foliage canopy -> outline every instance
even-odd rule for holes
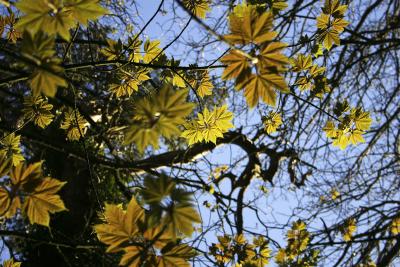
[[[399,117],[400,25],[398,1],[284,0],[251,0],[235,1],[187,0],[161,1],[153,7],[148,0],[0,0],[0,235],[2,239],[2,266],[153,266],[166,267],[211,266],[259,267],[268,266],[292,267],[299,266],[388,266],[400,264],[400,199],[398,177],[400,173],[400,121]]]

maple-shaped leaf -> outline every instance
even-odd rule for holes
[[[226,65],[226,67],[223,72],[222,77],[222,79],[226,80],[227,79],[232,79],[237,77],[242,73],[246,71],[250,68],[250,65],[248,61],[249,59],[245,56],[240,51],[236,50],[231,50],[228,54],[222,57],[220,61],[224,64]]]
[[[327,137],[332,138],[336,138],[338,135],[338,130],[335,126],[334,122],[330,121],[327,121],[327,122],[324,128],[323,129],[326,134]]]
[[[307,76],[299,76],[296,81],[295,84],[296,85],[299,87],[300,91],[310,90],[311,89],[313,85],[311,77]]]
[[[67,0],[63,2],[65,3],[64,4],[67,8],[76,21],[86,26],[87,26],[89,20],[95,20],[100,17],[108,13],[108,10],[104,8],[100,5],[99,0]]]
[[[24,98],[24,109],[22,110],[26,118],[29,119],[33,120],[34,124],[42,128],[44,128],[52,122],[54,116],[51,112],[53,105],[49,104],[47,100],[44,98],[40,96],[29,96]]]
[[[321,75],[325,72],[326,68],[325,67],[321,67],[316,64],[313,64],[309,70],[310,74],[312,78],[315,78]]]
[[[331,17],[332,16],[325,14],[321,14],[321,15],[317,17],[317,27],[319,28],[320,32],[318,38],[318,39],[323,41],[325,47],[329,50],[330,50],[333,44],[340,45],[340,42],[339,33],[343,31],[345,27],[349,24],[347,21],[342,18],[338,18],[333,20],[332,22]]]
[[[190,265],[188,261],[189,259],[195,257],[197,254],[194,250],[193,248],[186,244],[182,244],[176,245],[172,243],[173,244],[167,244],[162,250],[162,255],[158,257],[157,267],[190,267]]]
[[[42,65],[46,68],[46,70],[40,69],[36,69],[32,74],[30,78],[29,84],[32,89],[35,96],[40,94],[42,91],[46,96],[53,97],[55,96],[58,87],[67,87],[68,85],[64,78],[60,77],[61,73],[62,75],[63,68],[59,66],[62,60],[56,59],[53,60]]]
[[[349,135],[348,135],[342,131],[339,130],[337,135],[333,142],[333,145],[338,147],[342,150],[343,150],[348,146],[350,141],[349,139]]]
[[[166,84],[157,94],[149,98],[144,98],[135,102],[135,106],[134,115],[132,119],[132,124],[127,127],[125,131],[125,138],[124,143],[127,144],[134,142],[140,152],[143,152],[145,148],[149,145],[153,146],[153,148],[158,148],[158,140],[160,135],[169,138],[180,133],[178,126],[184,123],[184,119],[192,110],[195,104],[186,102],[188,91],[187,89],[174,91],[170,84]]]
[[[85,135],[86,131],[86,121],[82,116],[77,110],[70,109],[64,113],[64,119],[61,124],[60,128],[65,130],[67,133],[67,138],[72,141],[74,141],[78,140]]]
[[[57,91],[57,87],[67,87],[67,83],[63,77],[63,69],[60,65],[62,59],[55,57],[54,40],[51,36],[46,36],[41,32],[36,33],[34,36],[27,32],[24,32],[21,51],[23,55],[31,60],[34,66],[34,70],[30,77],[29,83],[35,97],[41,93],[43,93],[48,96],[53,97]]]
[[[359,143],[364,143],[365,141],[362,135],[365,132],[358,130],[351,130],[349,136],[349,142],[355,145]]]
[[[145,202],[149,204],[156,203],[160,203],[163,199],[164,198],[170,195],[175,187],[175,183],[166,175],[163,174],[158,177],[156,177],[146,176],[144,180],[144,187],[142,191],[141,192],[143,198]]]
[[[142,68],[135,70],[132,71],[128,70],[121,70],[119,77],[121,83],[117,84],[111,84],[109,88],[109,89],[116,97],[129,96],[134,92],[137,92],[139,89],[139,85],[143,83],[145,81],[150,79],[150,77],[146,74],[148,74],[148,70]]]
[[[64,39],[69,40],[70,35],[68,30],[73,27],[75,24],[73,17],[69,14],[68,10],[63,7],[62,1],[52,0],[36,0],[34,6],[30,0],[21,0],[14,5],[21,11],[25,14],[19,19],[17,26],[22,29],[29,31],[33,35],[34,35],[41,30],[49,34],[58,34]]]
[[[194,230],[193,223],[201,223],[200,217],[197,211],[196,211],[191,203],[180,203],[173,205],[171,205],[168,211],[168,216],[169,230],[172,234],[174,240],[180,233],[190,237]]]
[[[251,108],[257,105],[260,99],[268,105],[275,106],[276,98],[275,88],[285,93],[289,92],[289,89],[283,77],[277,74],[273,73],[262,73],[258,75],[252,74],[244,83],[245,87],[245,91],[244,93],[248,104]]]
[[[202,75],[201,73],[201,78],[199,81],[196,79],[191,82],[192,87],[196,89],[197,94],[202,98],[203,98],[207,95],[211,95],[212,93],[213,85],[207,71],[205,71]]]
[[[137,148],[140,152],[144,151],[146,147],[151,146],[155,149],[158,149],[158,145],[159,133],[158,133],[154,130],[151,128],[147,128],[150,126],[138,124],[135,124],[128,127],[125,132],[125,139],[124,144],[135,143],[137,147]]]
[[[259,65],[262,70],[265,70],[267,68],[273,67],[278,71],[280,71],[285,70],[284,66],[288,64],[289,60],[286,56],[281,53],[284,48],[286,48],[287,44],[278,42],[270,42],[262,48],[260,53],[258,57],[260,62],[256,65]]]
[[[350,115],[355,124],[357,129],[363,131],[365,131],[369,129],[371,125],[372,121],[371,117],[369,112],[364,112],[360,106],[359,108],[355,108],[351,110],[351,115]]]
[[[69,29],[75,26],[77,22],[87,25],[88,20],[96,19],[98,17],[105,14],[106,10],[100,6],[96,0],[67,0],[63,1],[55,0],[36,0],[34,6],[30,0],[20,0],[16,5],[17,8],[25,14],[20,19],[16,25],[20,28],[29,31],[33,36],[41,30],[44,31],[50,35],[59,34],[63,39],[68,40],[70,39]]]
[[[311,68],[312,66],[312,59],[311,55],[298,54],[297,57],[297,58],[291,60],[292,67],[292,71],[298,72],[307,70]]]
[[[260,14],[256,9],[256,6],[243,4],[235,7],[233,11],[229,16],[229,22],[230,30],[231,34],[225,35],[224,38],[228,41],[234,44],[240,44],[244,45],[250,43],[261,44],[273,40],[277,36],[276,32],[271,31],[273,24],[273,14],[267,11]]]
[[[0,36],[4,33],[6,33],[6,36],[7,40],[13,42],[11,43],[16,43],[17,39],[21,38],[22,33],[18,30],[17,30],[15,26],[16,22],[15,15],[12,13],[5,17],[0,16]]]
[[[143,42],[137,35],[135,35],[133,36],[128,38],[129,54],[129,60],[134,62],[138,62],[143,59],[143,57],[140,51],[140,48]]]
[[[25,213],[28,217],[31,224],[35,224],[35,223],[46,226],[49,226],[50,218],[50,213],[60,212],[66,210],[64,204],[59,195],[56,194],[66,182],[61,182],[55,179],[48,177],[41,179],[39,186],[38,184],[31,193],[26,197],[23,205],[23,209]]]
[[[264,127],[265,129],[268,134],[270,134],[276,131],[278,127],[282,124],[282,120],[280,114],[276,112],[270,112],[264,119],[263,117]]]
[[[98,239],[102,242],[108,245],[107,252],[116,252],[124,249],[120,246],[125,242],[130,243],[128,242],[135,239],[135,237],[139,232],[138,222],[144,221],[144,210],[139,205],[133,196],[127,207],[126,211],[124,211],[121,205],[106,204],[104,213],[103,214],[104,224],[99,224],[94,226]]]
[[[42,167],[43,161],[37,162],[26,166],[23,164],[19,164],[18,166],[14,167],[10,173],[10,179],[13,185],[18,187],[23,186],[28,182],[30,181],[34,181],[40,179],[42,176]]]
[[[159,56],[162,51],[162,50],[159,46],[161,41],[157,40],[150,41],[148,38],[144,44],[144,51],[145,53],[143,57],[143,62],[148,63],[149,63],[155,60],[157,56]]]
[[[0,155],[3,154],[8,158],[9,158],[14,166],[15,166],[19,165],[23,160],[24,162],[24,158],[21,151],[20,144],[20,137],[19,135],[15,135],[15,133],[10,133],[12,134],[6,134],[6,136],[1,139],[0,140]]]
[[[158,249],[160,249],[170,242],[173,239],[172,232],[168,231],[168,230],[165,224],[158,221],[156,225],[152,227],[152,226],[147,225],[147,229],[144,230],[143,237],[144,239],[152,242],[154,247]]]
[[[107,60],[113,60],[118,59],[121,55],[123,51],[123,46],[121,40],[116,41],[111,39],[107,39],[107,46],[100,50],[101,53],[105,56]]]
[[[325,0],[324,6],[322,9],[323,13],[330,15],[331,15],[336,18],[339,17],[343,17],[347,9],[347,5],[340,5],[340,1],[338,0]]]
[[[207,0],[182,0],[183,5],[190,11],[195,15],[200,18],[204,19],[205,18],[208,11],[210,11],[209,2],[211,1]]]
[[[129,246],[124,248],[124,253],[119,263],[120,267],[121,266],[135,267],[140,266],[141,260],[142,262],[141,256],[143,252],[143,248],[142,248],[139,246]]]
[[[178,73],[173,74],[172,80],[172,84],[175,86],[182,88],[185,88],[186,87],[186,83],[184,79],[182,78],[183,72],[179,72],[178,70]]]
[[[234,127],[231,122],[233,118],[233,114],[227,110],[227,105],[217,108],[210,112],[206,107],[202,113],[198,113],[198,119],[188,124],[184,125],[186,129],[181,136],[187,138],[189,145],[199,142],[203,141],[216,143],[216,139],[219,137],[223,137],[223,133],[227,132],[229,129]]]
[[[65,183],[49,177],[43,177],[42,170],[42,162],[39,162],[27,165],[20,164],[12,169],[9,175],[10,181],[11,182],[10,189],[13,193],[11,197],[6,217],[10,218],[16,213],[17,209],[22,209],[23,213],[27,216],[31,224],[40,224],[45,226],[49,226],[50,217],[48,213],[53,213],[66,210],[63,202],[57,193]],[[23,196],[24,203],[21,208],[20,196]]]

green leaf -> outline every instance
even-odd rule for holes
[[[89,20],[96,20],[97,18],[102,16],[108,13],[108,10],[104,8],[99,4],[99,0],[67,0],[63,2],[65,2],[65,6],[67,6],[69,11],[71,12],[74,19],[84,25],[87,25]]]
[[[200,217],[197,211],[193,208],[192,204],[186,203],[179,203],[175,205],[172,205],[168,211],[168,215],[170,219],[170,230],[175,238],[179,233],[181,233],[187,236],[191,236],[194,230],[193,223],[200,223],[201,221]]]
[[[33,36],[40,31],[43,31],[51,35],[59,34],[63,39],[68,40],[70,39],[70,35],[69,30],[79,22],[85,25],[87,25],[88,20],[93,20],[106,13],[106,10],[100,6],[96,0],[67,0],[63,1],[55,0],[36,0],[34,5],[31,0],[20,0],[15,6],[24,14],[18,21],[17,25],[20,29],[29,31]]]
[[[145,56],[144,54],[143,59],[143,60],[145,63],[149,63],[153,61],[160,53],[162,51],[160,47],[159,49],[160,42],[159,40],[155,40],[151,41],[148,39],[147,39],[144,45]]]
[[[67,83],[62,76],[63,72],[63,68],[60,65],[61,61],[62,60],[54,56],[55,52],[54,47],[54,39],[50,36],[43,35],[43,32],[39,32],[34,35],[24,31],[22,47],[22,54],[26,57],[31,60],[34,66],[34,70],[30,77],[29,83],[35,97],[43,93],[48,96],[54,97],[58,87],[67,87]]]
[[[163,199],[171,194],[173,189],[174,189],[175,185],[171,178],[164,174],[163,174],[158,177],[146,176],[144,180],[144,188],[141,192],[143,198],[146,203],[151,204],[156,204],[160,203]]]

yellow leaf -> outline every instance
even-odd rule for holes
[[[296,59],[291,60],[292,67],[292,71],[298,72],[307,70],[311,68],[312,64],[312,59],[311,55],[298,54]]]
[[[30,0],[20,0],[15,6],[24,13],[16,25],[20,28],[28,31],[34,35],[41,30],[44,31],[50,35],[59,34],[63,39],[68,40],[70,39],[69,29],[75,26],[77,22],[87,25],[88,20],[93,20],[106,13],[106,10],[100,6],[97,0],[68,0],[64,1],[52,0],[36,0],[34,5]]]
[[[268,105],[275,106],[276,97],[275,88],[283,92],[288,92],[289,90],[285,81],[283,77],[277,74],[271,73],[262,73],[258,75],[252,74],[248,80],[244,82],[245,88],[245,92],[244,92],[248,104],[251,108],[257,105],[260,98]]]
[[[231,50],[228,54],[221,58],[222,63],[227,65],[222,75],[222,79],[226,80],[227,79],[232,79],[237,77],[242,73],[249,69],[250,67],[249,63],[248,62],[248,58],[243,55],[243,54],[236,50]]]
[[[16,166],[20,164],[24,159],[20,147],[20,137],[18,134],[17,136],[13,133],[9,134],[5,134],[7,135],[1,139],[0,140],[0,154],[4,154],[6,158],[10,159],[12,163],[13,166]]]
[[[278,251],[278,252],[275,256],[275,261],[280,264],[284,263],[287,259],[285,250],[282,248],[281,247]]]
[[[174,246],[166,251],[165,250],[159,258],[158,256],[158,263],[157,267],[190,267],[190,264],[186,261],[189,259],[195,256],[196,254],[193,249],[193,248],[185,244],[180,244],[182,245],[178,245]]]
[[[54,116],[51,112],[51,111],[53,107],[52,105],[48,103],[46,99],[40,96],[29,96],[24,98],[24,107],[23,111],[26,118],[31,119],[33,120],[34,124],[42,128],[44,128],[52,122]]]
[[[67,87],[67,83],[63,77],[63,69],[60,65],[62,59],[55,57],[54,42],[54,37],[44,35],[43,32],[39,32],[34,35],[24,31],[22,47],[21,49],[23,55],[35,63],[35,67],[30,77],[29,83],[35,97],[36,96],[43,92],[47,96],[54,97],[58,87]]]
[[[167,138],[178,135],[180,132],[179,125],[184,123],[184,119],[192,110],[195,104],[186,102],[188,91],[187,89],[183,90],[174,91],[170,84],[166,84],[156,95],[136,101],[135,106],[134,115],[132,119],[132,123],[125,131],[125,138],[124,143],[129,144],[133,142],[136,144],[139,151],[143,152],[148,145],[152,145],[154,148],[158,148],[158,140],[160,135],[161,135]]]
[[[4,151],[0,151],[0,177],[2,177],[8,174],[13,164],[12,163],[11,159],[7,158],[6,152]]]
[[[41,30],[45,31],[50,35],[58,34],[64,39],[69,40],[70,37],[69,30],[71,28],[76,24],[73,18],[69,13],[68,9],[63,7],[62,1],[57,1],[37,0],[33,6],[31,0],[20,0],[16,5],[17,8],[25,14],[20,19],[17,25],[20,29],[27,30],[33,35],[34,35]]]
[[[344,150],[348,145],[350,141],[348,135],[342,132],[339,132],[336,138],[333,142],[333,145],[338,147],[342,150]]]
[[[347,9],[347,5],[340,5],[340,1],[338,0],[325,0],[324,6],[322,9],[322,10],[324,13],[329,15],[329,14],[335,17],[342,17]]]
[[[180,135],[188,140],[189,145],[199,142],[203,141],[216,143],[216,139],[219,137],[223,137],[223,133],[227,132],[229,129],[234,127],[231,121],[233,118],[233,114],[227,110],[227,105],[217,108],[210,112],[206,107],[202,113],[198,113],[198,120],[191,123],[185,125],[186,130]]]
[[[393,235],[398,235],[400,232],[400,217],[397,217],[393,219],[390,226],[390,230]]]
[[[170,225],[169,223],[170,228],[169,228],[172,235],[174,239],[180,233],[190,237],[194,230],[193,223],[200,223],[201,221],[200,217],[198,213],[191,204],[187,203],[179,203],[171,207],[169,211]]]
[[[365,112],[361,109],[363,108],[354,108],[352,109],[351,110],[351,117],[355,123],[356,127],[358,130],[365,131],[369,129],[371,125],[372,121],[371,117],[369,112]]]
[[[12,259],[5,260],[2,265],[4,267],[19,267],[21,266],[21,262],[14,262],[14,259],[10,258]]]
[[[330,193],[331,195],[331,199],[334,200],[338,199],[340,196],[340,192],[335,188],[333,188]]]
[[[349,137],[349,141],[354,145],[356,145],[358,143],[364,143],[365,141],[362,135],[363,133],[362,131],[358,130],[354,130],[350,132]]]
[[[210,11],[209,2],[211,1],[207,0],[182,0],[183,5],[190,11],[195,15],[200,18],[204,19],[205,18],[208,11]]]
[[[0,218],[4,216],[8,211],[10,206],[11,200],[9,193],[5,188],[1,187],[0,188]]]
[[[62,129],[66,130],[67,133],[67,137],[70,141],[74,141],[78,140],[85,135],[86,131],[86,121],[82,116],[77,110],[70,109],[64,113],[64,119],[60,127]]]
[[[154,246],[159,249],[163,247],[173,239],[172,233],[166,229],[164,229],[164,225],[158,222],[158,225],[154,227],[149,228],[143,233],[143,237],[147,240],[153,240],[154,242]]]
[[[347,242],[352,240],[352,237],[354,233],[355,233],[357,228],[355,219],[353,218],[348,220],[347,220],[341,230],[343,237],[343,239]]]
[[[66,182],[61,182],[55,179],[47,177],[40,181],[40,184],[35,187],[32,193],[29,194],[26,198],[23,207],[25,213],[28,217],[31,224],[37,223],[45,226],[49,226],[50,217],[48,213],[53,213],[62,211],[66,209],[63,202],[60,197],[56,194]]]
[[[335,127],[335,124],[331,121],[327,121],[327,122],[324,128],[323,129],[325,132],[327,137],[332,138],[336,138],[338,135],[338,131]]]
[[[264,46],[261,51],[259,57],[259,65],[262,70],[272,67],[276,68],[276,70],[281,71],[285,69],[284,66],[289,63],[289,59],[284,55],[281,53],[284,48],[286,48],[287,44],[278,42],[271,42]]]
[[[209,76],[208,72],[206,71],[202,76],[202,77],[198,83],[196,80],[192,86],[197,89],[196,90],[199,96],[203,98],[207,95],[211,95],[212,93],[213,85]]]
[[[150,79],[151,78],[147,75],[148,71],[148,70],[141,68],[137,69],[135,69],[131,71],[129,70],[126,71],[121,69],[121,72],[119,76],[120,82],[119,84],[114,84],[114,83],[110,85],[109,90],[117,97],[130,96],[133,92],[137,92],[139,89],[139,85],[140,85],[145,81]]]
[[[106,204],[104,214],[104,224],[99,224],[94,226],[98,239],[102,242],[108,245],[107,252],[116,252],[122,250],[121,243],[127,242],[134,239],[134,238],[139,231],[138,224],[139,220],[141,223],[144,219],[144,210],[139,206],[134,198],[132,198],[125,212],[120,205]]]
[[[276,112],[271,112],[262,120],[264,121],[264,125],[265,131],[269,134],[270,134],[276,131],[278,127],[282,124],[282,120],[280,114]]]
[[[42,161],[33,164],[29,164],[28,166],[23,165],[25,164],[20,164],[12,169],[11,173],[10,174],[10,178],[13,185],[16,185],[21,186],[30,181],[36,180],[41,178],[42,176]]]
[[[119,263],[120,266],[124,266],[135,267],[140,266],[142,251],[143,250],[141,247],[137,246],[129,246],[125,248],[124,247],[124,252],[125,252],[121,259]]]
[[[53,213],[61,211],[66,210],[63,202],[58,195],[39,194],[36,194],[26,197],[23,208],[25,212],[28,217],[31,224],[35,224],[36,223],[45,226],[49,226],[50,218],[49,213]]]
[[[123,46],[121,40],[116,41],[111,39],[107,39],[107,47],[104,48],[99,51],[105,56],[107,60],[113,60],[118,59],[121,55],[123,51]]]
[[[229,16],[229,23],[231,34],[225,36],[225,39],[232,43],[237,44],[247,44],[252,42],[257,44],[261,44],[273,40],[278,33],[271,31],[273,24],[273,14],[270,12],[257,13],[256,6],[243,4],[237,6],[234,10]]]
[[[143,59],[143,60],[145,63],[149,63],[155,60],[156,58],[162,50],[159,48],[160,42],[159,40],[149,41],[151,40],[147,39],[144,45],[145,56],[144,54]]]

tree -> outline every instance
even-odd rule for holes
[[[140,1],[54,0],[0,0],[1,15],[0,24],[0,207],[3,266],[385,266],[396,266],[400,249],[399,148],[399,88],[400,6],[397,1],[318,1],[250,0],[246,1],[162,0],[154,6]]]

